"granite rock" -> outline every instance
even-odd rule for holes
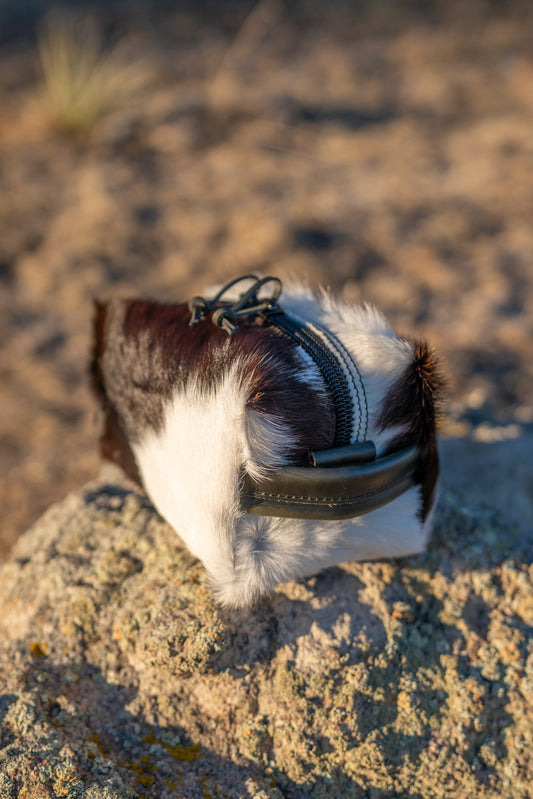
[[[447,797],[528,797],[533,783],[533,606],[531,544],[503,514],[467,505],[459,495],[444,491],[428,553],[398,562],[348,563],[300,583],[282,585],[271,598],[252,610],[226,612],[215,605],[201,567],[138,491],[113,467],[105,466],[97,480],[53,506],[19,542],[0,572],[0,796],[4,799],[111,799],[302,798],[353,797],[429,799]]]

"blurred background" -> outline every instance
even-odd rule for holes
[[[37,0],[0,0],[0,557],[48,505],[98,473],[97,424],[87,379],[92,298],[119,294],[183,300],[217,280],[256,270],[325,285],[351,302],[377,303],[400,333],[427,338],[442,353],[450,387],[443,434],[490,441],[519,437],[533,425],[533,5],[529,0],[359,0],[351,3],[338,0],[235,0],[231,2],[75,2],[53,7]]]

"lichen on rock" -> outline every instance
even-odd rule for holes
[[[452,796],[527,798],[533,779],[533,605],[531,552],[501,518],[490,512],[465,508],[451,493],[444,496],[438,511],[436,529],[427,554],[398,562],[348,563],[307,580],[280,586],[273,597],[251,610],[225,611],[215,605],[201,567],[140,493],[114,468],[105,466],[99,479],[54,507],[21,539],[0,573],[0,679],[0,797],[59,797],[99,799],[241,797],[276,799],[413,796],[430,799]]]

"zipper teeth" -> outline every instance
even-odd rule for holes
[[[328,335],[328,345],[323,339],[318,333],[310,327],[296,321],[282,312],[269,316],[269,321],[276,327],[287,334],[301,346],[310,356],[316,364],[323,376],[332,396],[335,412],[336,421],[335,446],[342,446],[351,442],[354,425],[353,403],[349,386],[339,358],[334,355],[329,347],[330,339]]]
[[[366,440],[368,432],[368,405],[365,387],[362,377],[356,362],[350,352],[338,338],[329,330],[316,323],[307,323],[307,327],[316,331],[319,337],[325,340],[326,346],[330,348],[341,365],[351,394],[352,402],[352,422],[353,438],[350,443]]]

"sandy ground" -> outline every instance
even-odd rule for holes
[[[458,3],[396,4],[393,11],[378,4],[301,3],[296,7],[263,0],[249,16],[253,3],[216,4],[215,10],[176,3],[157,4],[148,15],[141,6],[96,12],[104,28],[126,33],[144,83],[81,139],[55,131],[40,91],[40,75],[32,29],[10,21],[12,37],[0,46],[0,442],[0,552],[5,553],[16,537],[50,504],[97,473],[96,417],[86,378],[93,297],[114,294],[146,295],[182,300],[216,280],[256,270],[328,285],[351,301],[376,302],[400,332],[428,338],[442,354],[451,383],[445,434],[470,434],[481,440],[518,436],[533,424],[533,225],[533,7],[528,3]]]

